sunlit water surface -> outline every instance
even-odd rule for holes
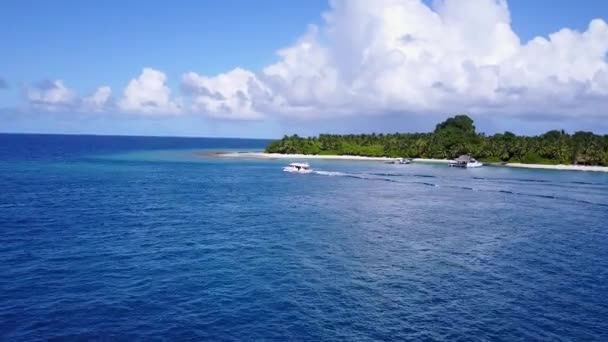
[[[495,168],[463,170],[428,164],[391,165],[375,162],[310,161],[317,173],[304,175],[281,172],[286,160],[221,159],[204,155],[211,150],[261,150],[266,142],[248,140],[0,135],[0,340],[70,339],[140,340],[345,340],[350,341],[383,340],[608,340],[608,174]]]

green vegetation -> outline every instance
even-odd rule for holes
[[[339,135],[322,134],[317,137],[286,136],[282,139],[269,144],[265,151],[269,153],[288,153],[336,155],[380,156],[414,158],[454,158],[460,155],[469,153],[482,161],[491,162],[513,162],[543,164],[579,164],[608,166],[608,135],[601,136],[588,132],[577,132],[571,135],[559,130],[553,130],[539,136],[517,136],[510,132],[501,133],[490,136],[476,132],[473,120],[465,115],[457,115],[437,125],[433,133],[411,133]]]

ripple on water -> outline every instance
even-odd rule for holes
[[[607,309],[608,234],[606,230],[608,194],[599,191],[606,183],[597,175],[581,175],[574,181],[590,183],[564,194],[551,185],[567,182],[562,174],[539,171],[533,175],[541,181],[496,181],[491,178],[528,179],[527,171],[488,169],[465,173],[434,166],[410,165],[401,173],[388,170],[384,164],[324,162],[325,178],[318,175],[294,175],[281,172],[282,163],[271,161],[173,161],[165,154],[162,161],[91,159],[85,161],[39,162],[36,170],[16,162],[1,169],[13,181],[0,183],[0,261],[4,270],[0,282],[0,337],[7,340],[147,340],[161,338],[172,340],[446,340],[605,340]],[[592,188],[594,197],[583,196]]]

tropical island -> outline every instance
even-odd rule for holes
[[[469,154],[486,163],[564,165],[608,166],[608,135],[602,135],[581,131],[569,134],[562,130],[552,130],[538,136],[520,136],[507,132],[487,136],[483,133],[477,133],[473,120],[466,115],[457,115],[437,124],[433,133],[354,134],[344,135],[322,134],[317,137],[286,136],[279,140],[271,142],[265,149],[265,153],[282,154],[351,156],[372,157],[442,159],[452,159],[465,154]]]

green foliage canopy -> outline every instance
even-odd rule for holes
[[[492,162],[513,162],[545,164],[579,164],[608,166],[608,135],[601,136],[588,132],[576,132],[572,136],[561,130],[553,130],[539,136],[518,136],[510,132],[506,132],[488,136],[476,132],[474,121],[466,115],[457,115],[437,124],[433,133],[354,134],[342,135],[322,134],[317,137],[284,136],[281,140],[271,142],[266,148],[266,152],[288,154],[294,153],[307,154],[374,156],[417,158],[455,158],[463,154],[471,154],[481,160]]]

